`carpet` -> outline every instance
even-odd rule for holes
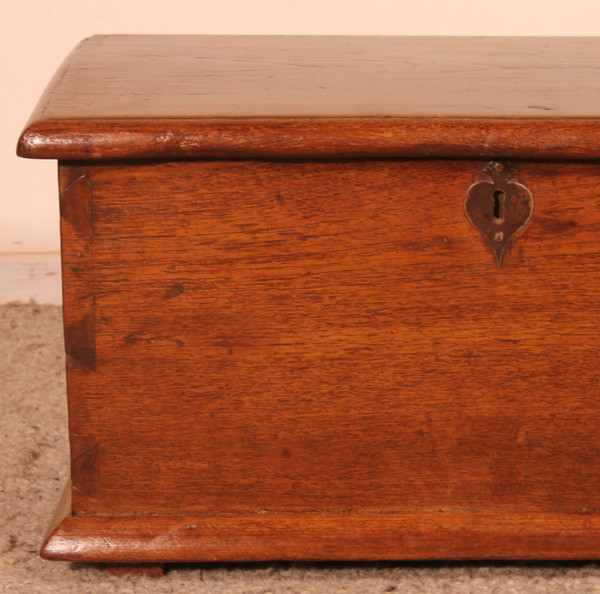
[[[163,578],[131,577],[121,578],[109,576],[104,568],[95,565],[48,562],[39,558],[37,552],[68,474],[68,449],[61,311],[58,306],[12,303],[0,307],[0,471],[0,591],[10,593],[102,593],[175,592],[217,594],[265,594],[288,593],[317,594],[400,593],[404,594],[443,593],[600,593],[600,564],[587,562],[575,563],[281,563],[198,565],[172,565]]]

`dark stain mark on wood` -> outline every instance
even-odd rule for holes
[[[561,219],[550,217],[536,217],[535,222],[537,226],[542,228],[545,233],[550,233],[555,234],[567,232],[579,226],[577,222],[569,219]]]
[[[68,368],[80,367],[89,371],[95,371],[96,367],[95,323],[95,312],[90,312],[81,318],[65,327],[65,346]]]
[[[180,295],[184,292],[184,286],[178,283],[174,283],[166,292],[164,298],[167,299],[171,299],[176,297]]]

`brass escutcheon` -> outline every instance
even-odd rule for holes
[[[476,182],[468,189],[464,206],[466,216],[471,223],[481,234],[492,251],[497,267],[501,266],[507,245],[528,223],[533,213],[534,205],[533,195],[526,186],[514,180],[515,170],[508,162],[492,161],[485,166],[484,171],[491,179]]]

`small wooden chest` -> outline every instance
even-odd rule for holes
[[[115,563],[295,559],[318,560],[542,558],[600,558],[600,39],[97,36],[80,43],[51,82],[19,141],[20,156],[59,159],[65,324],[72,480],[41,552],[46,559]]]

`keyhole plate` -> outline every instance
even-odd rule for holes
[[[509,164],[495,161],[490,163],[485,167],[484,171],[491,179],[476,182],[468,189],[464,207],[467,218],[485,239],[492,252],[497,266],[501,266],[507,245],[528,223],[533,213],[534,203],[532,193],[527,187],[513,179],[516,172]]]

